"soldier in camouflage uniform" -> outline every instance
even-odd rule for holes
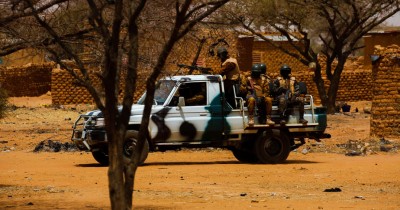
[[[270,95],[269,85],[270,81],[267,77],[261,75],[262,72],[260,64],[253,64],[251,72],[251,76],[247,80],[247,87],[248,93],[247,98],[249,118],[249,123],[248,121],[249,126],[253,126],[254,124],[255,106],[257,105],[259,112],[259,119],[260,123],[265,123],[268,125],[275,125],[274,120],[273,122],[271,118],[272,108],[272,99]],[[265,63],[264,66],[265,68]]]
[[[304,99],[301,95],[299,85],[295,78],[296,77],[291,77],[291,68],[287,65],[283,65],[280,70],[280,74],[281,76],[277,78],[274,82],[274,92],[276,96],[279,103],[278,108],[280,115],[281,119],[280,124],[283,125],[287,123],[285,119],[285,112],[289,104],[290,105],[297,105],[299,109],[299,123],[307,125],[308,121],[304,119]]]
[[[227,101],[233,108],[235,105],[235,99],[233,90],[233,86],[239,84],[240,75],[240,71],[238,63],[236,59],[232,57],[230,57],[226,48],[225,47],[221,47],[217,49],[217,55],[219,59],[220,57],[221,63],[221,69],[217,73],[223,76],[224,78],[224,88],[226,95]]]
[[[240,84],[239,88],[238,93],[237,95],[242,98],[246,98],[247,96],[247,79],[250,75],[250,72],[246,71],[245,72],[241,72],[240,75]]]

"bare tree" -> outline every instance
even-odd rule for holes
[[[12,1],[4,0],[1,3],[0,26],[0,56],[4,56],[23,49],[45,47],[55,45],[55,40],[45,32],[45,30],[34,20],[33,15],[34,11],[29,8],[29,4],[25,1],[19,0]],[[35,10],[43,16],[51,27],[60,34],[60,38],[71,43],[75,41],[79,38],[90,33],[92,29],[82,27],[78,27],[87,16],[78,6],[77,3],[71,3],[65,0],[59,0],[55,1],[48,1],[44,4],[38,4],[37,1],[28,1],[35,5]],[[71,24],[72,20],[70,19],[65,19],[66,15],[60,14],[64,11],[68,11],[69,15],[74,16],[74,24]],[[69,8],[69,10],[65,10],[64,8]]]
[[[242,4],[235,3],[245,9],[232,9],[233,7],[227,7],[232,11],[227,11],[228,17],[236,23],[239,23],[243,29],[268,42],[299,61],[305,65],[314,63],[313,67],[315,72],[314,81],[316,85],[323,105],[328,108],[328,113],[334,113],[337,93],[339,87],[340,79],[346,61],[350,55],[364,46],[359,44],[363,36],[400,10],[400,1],[396,0],[384,0],[380,1],[372,0],[337,0],[329,1],[323,0],[307,1],[297,0],[275,1],[271,0],[251,1],[239,1],[248,6],[244,8]],[[275,32],[280,34],[286,38],[290,44],[290,49],[270,40],[262,31]],[[325,89],[325,83],[322,77],[323,69],[330,83],[328,89]],[[324,70],[320,62],[319,55],[323,55],[326,59],[326,65]]]
[[[110,163],[108,172],[109,182],[109,191],[112,209],[131,209],[135,175],[142,149],[148,135],[147,130],[153,101],[156,80],[163,70],[168,57],[177,42],[192,30],[197,24],[205,19],[230,0],[160,0],[150,1],[96,0],[78,1],[56,0],[43,1],[23,0],[11,0],[0,2],[6,6],[4,16],[0,16],[0,29],[7,37],[4,47],[0,47],[0,54],[5,55],[18,50],[30,47],[41,47],[51,53],[55,60],[74,77],[78,84],[85,87],[91,94],[97,106],[102,112],[105,119]],[[141,58],[145,57],[139,49],[148,45],[144,44],[145,37],[144,32],[151,36],[151,31],[163,35],[157,37],[157,49],[151,49],[156,55],[152,62],[147,62],[147,67],[152,70],[146,82],[147,91],[143,116],[141,126],[139,130],[139,138],[129,164],[123,161],[123,143],[126,133],[137,80],[137,74]],[[96,73],[97,78],[90,77],[91,70],[82,58],[81,52],[74,49],[74,44],[80,39],[89,46],[95,44],[102,60],[98,64],[100,68]],[[29,33],[21,27],[17,30],[13,27],[22,22],[35,26],[35,33]],[[124,84],[122,107],[118,106],[119,85],[123,78]],[[95,87],[93,79],[100,79],[102,88]],[[79,9],[80,16],[68,15]],[[62,58],[67,58],[74,63],[73,67]],[[122,70],[126,71],[126,77],[120,77]],[[70,23],[69,27],[65,27],[64,23]],[[70,17],[65,20],[60,17]],[[128,62],[124,65],[124,58]],[[83,24],[77,24],[80,20]]]

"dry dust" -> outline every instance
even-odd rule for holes
[[[352,113],[328,115],[328,131],[333,137],[320,142],[310,141],[290,154],[287,163],[274,165],[246,164],[239,163],[229,151],[218,149],[190,150],[150,153],[145,165],[138,169],[135,185],[134,209],[321,209],[400,209],[400,187],[399,174],[400,156],[397,151],[399,139],[376,139],[369,136],[369,123],[370,115],[363,112],[363,108],[370,106],[370,102],[351,103]],[[53,107],[51,103],[51,96],[45,95],[40,97],[23,97],[10,99],[13,108],[5,119],[0,119],[0,209],[109,209],[107,167],[102,167],[95,162],[90,153],[82,152],[32,152],[41,141],[56,141],[64,143],[70,141],[71,127],[78,115],[94,108],[88,105]]]

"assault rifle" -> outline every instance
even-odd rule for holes
[[[184,68],[189,69],[189,74],[192,74],[193,70],[197,70],[204,74],[210,74],[210,73],[212,70],[212,68],[206,67],[202,67],[195,65],[188,65],[182,64],[178,64],[176,65],[180,68]]]

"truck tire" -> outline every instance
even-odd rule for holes
[[[241,149],[240,149],[235,148],[231,150],[235,158],[239,161],[245,163],[256,163],[258,162],[258,158],[257,157],[253,152]]]
[[[100,165],[105,166],[109,165],[109,160],[108,153],[107,151],[99,150],[97,151],[92,151],[92,155],[94,158]]]
[[[264,131],[260,133],[254,146],[254,150],[256,155],[261,163],[270,163],[275,164],[284,162],[287,158],[290,152],[290,141],[288,135],[283,131],[275,130],[270,131]]]
[[[123,150],[124,160],[127,162],[129,162],[132,154],[132,152],[138,140],[138,131],[133,130],[130,130],[126,132],[126,137],[123,144]],[[145,142],[141,156],[139,160],[139,165],[141,165],[144,163],[148,156],[149,150],[149,144],[147,140],[145,140]]]

